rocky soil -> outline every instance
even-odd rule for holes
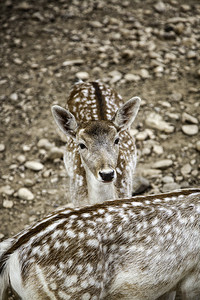
[[[163,192],[179,188],[200,186],[200,31],[200,5],[199,0],[182,1],[174,0],[159,2],[152,0],[143,1],[119,0],[69,0],[50,1],[41,0],[39,5],[34,1],[21,1],[8,0],[0,2],[0,52],[0,157],[1,161],[0,176],[0,240],[9,237],[50,211],[68,202],[67,190],[68,184],[62,158],[64,145],[59,136],[49,108],[54,104],[65,106],[67,96],[72,85],[78,79],[89,80],[100,79],[115,88],[126,99],[137,95],[142,98],[142,105],[132,131],[136,139],[138,151],[138,162],[137,177],[141,175],[145,184],[150,184],[146,193]]]

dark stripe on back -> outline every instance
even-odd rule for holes
[[[101,91],[99,87],[99,83],[97,82],[91,82],[91,83],[95,90],[95,93],[97,101],[98,108],[99,114],[101,120],[107,120],[105,109],[105,101],[103,96],[102,95]]]

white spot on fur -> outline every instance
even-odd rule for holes
[[[69,287],[77,283],[77,275],[72,275],[70,276],[66,276],[64,284],[66,287]]]

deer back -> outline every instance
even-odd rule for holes
[[[43,299],[131,299],[136,300],[155,299],[179,287],[187,299],[198,299],[200,292],[200,189],[190,189],[165,194],[145,196],[106,202],[105,203],[74,210],[64,209],[54,213],[13,238],[0,244],[0,249],[3,249],[0,261],[0,288],[5,288],[9,281],[13,289],[24,299]]]

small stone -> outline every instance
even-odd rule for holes
[[[189,11],[191,8],[190,6],[186,4],[182,4],[181,7],[181,9],[185,12]]]
[[[34,185],[35,184],[33,180],[27,178],[27,179],[24,180],[24,184],[26,187],[30,187]]]
[[[177,59],[175,54],[171,53],[166,53],[165,58],[166,59],[172,61],[176,60]]]
[[[157,2],[154,6],[155,10],[160,13],[163,13],[166,9],[165,4],[162,2],[161,1]]]
[[[133,185],[133,192],[134,190],[133,195],[135,195],[140,194],[146,191],[150,186],[149,180],[141,176],[135,176],[134,182]]]
[[[196,149],[200,152],[200,141],[197,141],[196,145]]]
[[[187,54],[187,58],[192,59],[196,58],[197,57],[197,53],[194,51],[190,50]]]
[[[183,95],[180,93],[176,92],[174,93],[169,96],[169,100],[178,102],[182,100],[183,99]]]
[[[13,93],[10,95],[10,99],[13,101],[17,101],[18,99],[18,94],[17,93]]]
[[[122,75],[119,71],[115,70],[110,72],[109,71],[109,76],[113,77],[112,78],[110,81],[111,84],[114,83],[118,82],[120,79],[121,81]]]
[[[57,158],[62,158],[64,153],[64,150],[61,148],[56,147],[52,147],[50,150],[49,155],[48,153],[48,158],[52,160],[56,159]]]
[[[172,166],[173,165],[173,161],[169,159],[163,159],[165,160],[161,160],[156,162],[152,165],[152,168],[159,169],[165,169]]]
[[[174,182],[172,183],[168,183],[164,184],[162,188],[162,192],[165,192],[163,193],[168,192],[173,190],[177,190],[181,188],[180,185]]]
[[[5,235],[2,233],[0,233],[0,240],[2,240],[3,239]]]
[[[185,164],[181,169],[181,173],[184,177],[191,173],[192,169],[191,165],[188,163],[189,164]]]
[[[24,152],[29,152],[31,149],[31,147],[27,145],[23,145],[22,148]]]
[[[130,82],[133,81],[135,82],[136,80],[136,82],[140,80],[140,76],[138,75],[133,74],[129,73],[127,73],[124,77],[126,81]]]
[[[85,80],[89,79],[89,74],[87,72],[81,71],[83,72],[78,72],[76,73],[76,77],[81,80]]]
[[[5,150],[5,145],[4,144],[0,144],[0,152],[6,151]]]
[[[163,154],[164,150],[163,152],[163,147],[160,145],[154,145],[153,148],[153,152],[157,154],[158,155],[159,155]]]
[[[102,26],[102,24],[98,21],[91,21],[90,24],[92,27],[97,28],[101,28]]]
[[[20,65],[24,62],[20,59],[18,58],[16,58],[13,60],[15,64]]]
[[[0,194],[4,194],[9,195],[9,196],[14,194],[14,189],[13,189],[8,185],[4,185],[6,186],[2,186],[0,189]]]
[[[153,169],[148,169],[144,168],[146,169],[141,170],[141,174],[145,177],[149,177],[156,178],[154,177],[158,178],[156,177],[161,174],[161,170]]]
[[[84,60],[80,59],[76,59],[72,60],[68,60],[63,62],[62,65],[63,67],[75,65],[80,65],[84,63]]]
[[[185,25],[183,23],[179,23],[174,26],[174,31],[177,32],[175,33],[179,35],[183,33],[185,28]]]
[[[173,183],[174,182],[174,178],[171,176],[165,176],[162,178],[162,182],[165,183]]]
[[[20,163],[24,163],[26,161],[26,157],[22,154],[18,156],[17,157],[17,161]]]
[[[44,165],[39,162],[35,161],[28,161],[25,163],[25,167],[34,171],[39,171],[43,169],[44,167]]]
[[[18,197],[23,200],[27,200],[29,201],[34,199],[34,196],[30,190],[26,188],[20,188],[18,191]]]
[[[154,68],[154,73],[163,73],[164,71],[163,65],[162,67],[161,65]]]
[[[14,203],[13,202],[13,201],[5,199],[3,202],[3,207],[6,208],[12,208]]]
[[[148,71],[149,70],[144,69],[141,69],[139,73],[139,76],[140,74],[141,78],[146,79],[150,77],[150,75]]]
[[[40,139],[37,144],[37,145],[39,148],[43,148],[47,150],[49,150],[52,146],[53,148],[54,144],[50,143],[48,139],[42,138],[44,139]]]
[[[184,122],[188,122],[194,124],[198,124],[198,119],[192,116],[185,112],[182,114],[182,121]]]
[[[148,138],[148,133],[145,131],[141,132],[140,132],[136,135],[136,139],[140,141],[143,141]]]
[[[196,135],[198,132],[198,126],[196,125],[183,125],[182,128],[183,133],[190,136]]]
[[[161,116],[153,112],[148,115],[146,119],[146,125],[155,129],[160,130],[158,131],[163,131],[167,133],[171,133],[174,132],[174,126],[171,125],[164,121]]]
[[[50,169],[48,170],[47,170],[42,174],[44,178],[47,178],[51,176],[52,172],[52,170]]]

